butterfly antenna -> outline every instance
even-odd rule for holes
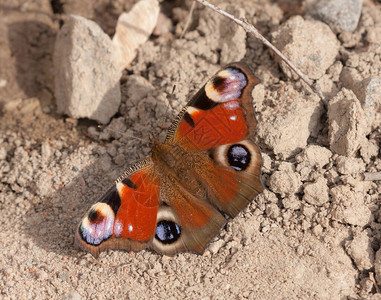
[[[168,96],[168,101],[171,100],[175,99],[174,98],[174,93],[176,89],[176,85],[174,85],[172,89],[172,91],[169,97]]]
[[[176,89],[176,85],[174,85],[172,89],[171,93],[168,97],[167,95],[167,102],[165,114],[166,118],[165,116],[166,119],[168,115],[168,112],[171,106],[171,102],[173,101],[174,97],[174,92]],[[161,122],[159,125],[160,128],[168,129],[166,125],[165,126],[165,122]]]
[[[187,18],[185,25],[182,32],[181,33],[179,38],[182,39],[185,33],[188,29],[190,25],[192,18],[193,12],[195,8],[196,2],[192,2],[192,6],[191,7],[188,15]]]

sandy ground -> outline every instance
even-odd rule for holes
[[[121,79],[122,103],[118,113],[107,126],[98,127],[94,121],[74,119],[56,114],[53,79],[55,71],[52,62],[55,37],[65,13],[76,13],[97,21],[106,33],[112,35],[118,14],[133,4],[127,1],[50,1],[45,0],[3,1],[0,5],[0,180],[0,294],[2,299],[50,298],[71,299],[150,299],[154,298],[177,299],[352,299],[365,298],[380,299],[381,271],[380,233],[381,225],[380,205],[381,182],[363,180],[363,172],[381,172],[379,107],[369,111],[359,105],[346,106],[343,99],[354,99],[352,103],[360,103],[355,79],[381,78],[381,5],[376,1],[365,0],[357,29],[349,33],[331,34],[335,44],[327,44],[327,57],[333,53],[331,61],[321,74],[314,69],[305,70],[321,85],[326,100],[322,101],[299,81],[286,76],[269,50],[253,38],[249,38],[231,23],[198,5],[190,29],[183,39],[179,38],[191,2],[165,1],[161,6],[174,25],[170,32],[151,39],[139,49],[137,57]],[[90,206],[127,166],[149,154],[149,133],[163,140],[168,125],[190,96],[223,64],[241,59],[252,65],[262,83],[254,92],[254,105],[259,123],[257,140],[263,154],[263,182],[266,190],[251,203],[249,207],[226,225],[201,256],[187,253],[169,257],[145,250],[137,253],[106,251],[97,259],[75,247],[73,241],[78,222]],[[293,15],[305,15],[305,1],[231,0],[226,9],[246,17],[267,37],[276,41],[280,26]],[[344,146],[331,138],[335,118],[346,108],[352,112],[347,122],[355,133]],[[169,97],[175,83],[174,97]],[[340,111],[334,103],[344,106]]]

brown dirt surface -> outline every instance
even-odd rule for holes
[[[381,277],[381,218],[380,207],[381,181],[363,181],[363,174],[381,172],[380,138],[380,103],[379,98],[381,71],[381,5],[380,1],[364,0],[360,21],[355,31],[330,35],[329,59],[324,60],[325,67],[319,66],[318,52],[312,58],[314,75],[326,99],[322,101],[275,60],[271,51],[226,19],[197,4],[188,32],[179,39],[192,1],[161,1],[162,12],[172,23],[161,35],[153,37],[140,48],[136,57],[121,79],[122,103],[118,112],[107,126],[98,126],[94,121],[73,119],[57,114],[54,93],[54,68],[52,62],[55,38],[67,14],[74,13],[96,21],[108,35],[113,35],[119,13],[131,8],[135,1],[4,0],[0,5],[0,246],[0,298],[7,299],[235,299],[380,299]],[[258,122],[257,141],[263,156],[262,179],[265,189],[246,209],[228,223],[212,241],[203,255],[184,253],[169,257],[145,250],[139,252],[105,251],[96,259],[74,246],[74,233],[80,220],[88,209],[128,165],[148,156],[150,134],[163,141],[169,124],[190,97],[223,64],[240,59],[251,65],[262,82],[253,91],[254,105]],[[252,23],[268,38],[278,40],[296,59],[312,48],[302,46],[298,57],[298,41],[287,42],[282,35],[293,30],[299,40],[308,42],[317,25],[323,33],[330,28],[311,19],[306,12],[305,1],[271,0],[232,0],[214,2]],[[325,45],[322,38],[316,45]],[[292,17],[288,27],[282,27]]]

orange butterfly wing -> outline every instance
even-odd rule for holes
[[[217,233],[226,221],[221,212],[234,216],[251,201],[254,196],[261,192],[260,174],[261,156],[258,148],[250,139],[255,130],[256,123],[252,105],[251,89],[259,82],[245,64],[236,63],[229,65],[217,73],[192,99],[177,117],[171,126],[164,144],[153,142],[152,157],[134,165],[117,180],[115,184],[89,211],[80,223],[76,237],[76,242],[80,247],[96,256],[104,249],[117,248],[137,251],[150,246],[158,252],[171,255],[186,250],[202,253],[208,243]]]
[[[252,73],[248,67],[240,63],[235,63],[227,66],[215,75],[189,102],[177,117],[170,128],[166,139],[166,143],[179,143],[189,150],[201,150],[210,149],[220,145],[237,142],[254,133],[256,125],[252,103],[251,91],[253,87],[260,82]]]
[[[233,217],[254,198],[253,197],[262,191],[262,186],[260,180],[260,169],[262,161],[259,148],[253,143],[251,139],[256,127],[251,94],[253,87],[260,82],[253,74],[249,67],[241,63],[232,63],[213,76],[203,88],[195,95],[175,120],[170,129],[165,142],[177,144],[190,151],[199,151],[211,158],[200,174],[208,189],[212,191],[209,199],[217,208]]]
[[[147,159],[134,165],[122,176],[115,183],[90,209],[87,214],[82,220],[79,226],[76,236],[76,242],[83,249],[92,253],[96,258],[102,250],[122,248],[128,250],[139,250],[145,248],[152,243],[156,228],[156,220],[159,204],[159,196],[160,190],[159,179],[155,173],[153,167],[151,160]]]
[[[206,85],[197,93],[177,117],[169,129],[165,143],[167,150],[153,148],[153,158],[158,164],[176,161],[170,165],[174,174],[167,179],[163,176],[165,182],[174,178],[175,184],[163,184],[163,191],[162,200],[165,204],[166,218],[161,218],[168,224],[168,232],[175,228],[178,235],[176,239],[158,242],[155,238],[153,245],[154,249],[162,253],[171,254],[181,251],[186,250],[202,253],[208,243],[226,221],[220,212],[226,213],[233,217],[247,205],[262,189],[260,178],[261,155],[258,147],[251,141],[251,137],[255,130],[256,123],[252,103],[251,91],[258,82],[248,67],[239,63],[227,66],[210,79]],[[165,154],[161,155],[162,150]]]

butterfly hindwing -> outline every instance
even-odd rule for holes
[[[212,194],[217,196],[210,198],[212,203],[222,211],[233,217],[237,215],[241,210],[249,204],[256,195],[262,192],[262,186],[260,178],[260,169],[262,162],[260,151],[258,147],[249,139],[230,144],[222,145],[209,150],[208,153],[213,165],[208,168],[208,172],[204,172],[205,176],[204,179],[209,189],[214,189]]]
[[[163,204],[159,207],[156,232],[153,243],[153,247],[157,252],[169,255],[185,251],[191,251],[201,254],[204,250],[208,242],[215,236],[226,221],[224,217],[209,203],[190,194],[176,183],[165,180],[162,185],[166,186],[162,195]]]
[[[156,221],[159,204],[159,196],[160,190],[158,177],[154,170],[151,159],[147,159],[134,165],[123,175],[114,184],[90,209],[87,214],[82,220],[79,226],[76,237],[77,244],[83,249],[92,253],[96,258],[103,249],[115,249],[120,248],[128,250],[141,250],[151,245],[156,229]]]

